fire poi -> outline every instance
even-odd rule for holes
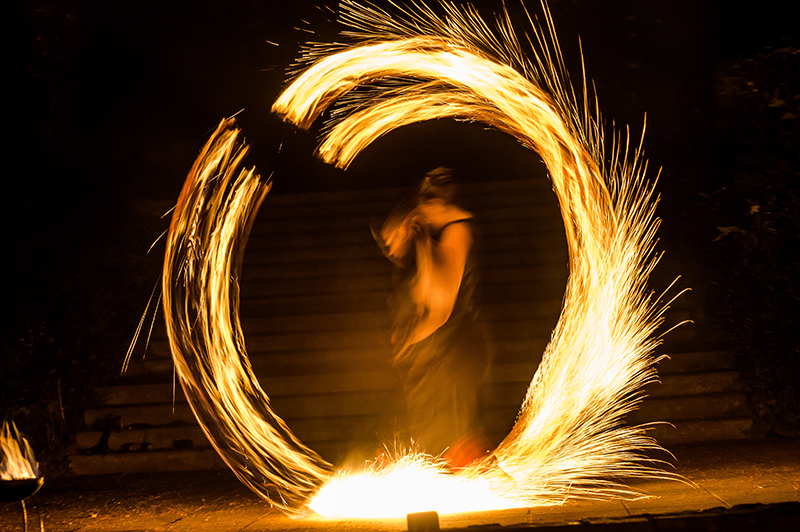
[[[271,185],[254,170],[241,168],[247,151],[233,120],[223,120],[199,155],[183,187],[170,226],[162,281],[167,330],[176,371],[190,405],[212,445],[243,483],[277,507],[290,512],[308,506],[321,515],[402,516],[409,512],[436,510],[440,513],[558,504],[572,498],[636,497],[640,494],[620,482],[624,477],[678,478],[654,466],[643,452],[662,449],[646,432],[648,426],[627,426],[622,419],[642,401],[642,386],[657,380],[653,351],[659,342],[655,334],[666,305],[647,294],[646,281],[657,261],[652,249],[658,222],[654,217],[653,183],[646,180],[641,143],[631,147],[629,139],[613,134],[607,147],[597,105],[591,103],[585,83],[578,99],[565,70],[551,16],[544,5],[544,27],[531,22],[532,59],[525,55],[506,12],[493,32],[473,8],[442,4],[443,18],[419,3],[397,17],[344,0],[342,22],[348,26],[352,45],[308,46],[301,61],[306,68],[290,82],[271,109],[285,121],[306,129],[327,109],[336,104],[316,155],[326,162],[344,168],[374,140],[400,126],[438,118],[479,121],[513,136],[544,159],[562,212],[569,251],[570,271],[561,314],[512,430],[492,453],[455,473],[432,457],[413,453],[360,472],[338,471],[298,440],[272,409],[249,364],[239,319],[238,278],[249,229]]]

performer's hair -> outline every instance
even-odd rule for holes
[[[425,177],[419,186],[418,194],[420,201],[426,201],[434,199],[440,199],[448,203],[452,202],[454,196],[456,191],[456,183],[452,176],[453,169],[445,167],[438,167],[426,173]]]

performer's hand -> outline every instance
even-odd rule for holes
[[[407,342],[394,354],[391,360],[393,367],[403,362],[409,356],[411,349],[411,344]]]

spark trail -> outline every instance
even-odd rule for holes
[[[414,470],[427,470],[452,487],[490,491],[497,499],[494,507],[557,504],[570,498],[636,497],[620,480],[631,477],[678,478],[657,468],[644,457],[643,451],[661,449],[643,428],[624,425],[624,416],[640,404],[643,386],[656,380],[654,349],[659,344],[655,334],[665,306],[649,296],[644,285],[656,262],[652,244],[658,223],[654,216],[653,184],[646,181],[641,146],[631,149],[628,140],[616,137],[607,151],[596,105],[592,108],[585,88],[579,100],[567,76],[550,16],[544,5],[544,29],[530,19],[532,60],[526,58],[506,12],[493,32],[474,9],[442,4],[446,16],[440,17],[422,3],[406,10],[398,17],[345,0],[342,19],[356,43],[349,46],[312,46],[304,54],[304,69],[275,101],[272,110],[288,122],[307,129],[326,109],[336,104],[317,152],[324,161],[345,168],[372,141],[400,126],[426,120],[448,118],[482,122],[510,134],[543,157],[561,208],[569,250],[570,272],[561,315],[511,432],[492,454],[454,475],[428,457],[414,457],[383,470],[329,477],[329,466],[301,444],[269,408],[269,401],[250,371],[238,321],[238,302],[235,281],[248,227],[267,189],[248,171],[235,182],[230,177],[242,159],[232,124],[224,122],[204,149],[186,183],[172,222],[163,282],[170,340],[180,379],[201,425],[223,458],[251,488],[285,509],[304,503],[325,482],[310,507],[323,514],[359,515],[358,508],[344,509],[342,501],[358,500]],[[473,510],[465,495],[463,507],[428,499],[418,507],[389,494],[396,506],[381,510],[385,515],[444,508],[450,511]]]
[[[205,434],[223,459],[245,485],[277,506],[288,510],[302,505],[328,475],[329,465],[297,440],[283,421],[272,412],[267,394],[262,390],[249,364],[239,319],[238,277],[249,230],[260,205],[270,188],[253,170],[239,170],[248,149],[241,140],[232,120],[223,120],[199,155],[180,194],[168,234],[162,279],[166,328],[175,368],[188,402]]]

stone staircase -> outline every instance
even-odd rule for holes
[[[389,319],[385,301],[391,290],[391,264],[381,256],[369,232],[370,219],[381,219],[407,191],[399,189],[268,196],[255,223],[246,251],[241,280],[241,317],[251,364],[274,408],[302,441],[335,464],[369,459],[403,424],[403,396],[390,366]],[[483,282],[482,316],[496,350],[495,362],[484,391],[483,417],[488,436],[496,443],[510,430],[558,315],[568,272],[566,243],[556,199],[547,180],[464,184],[463,201],[475,214]],[[85,412],[85,430],[79,433],[76,453],[70,456],[72,471],[82,474],[191,470],[224,467],[196,422],[179,386],[173,383],[172,362],[162,326],[154,335],[145,359],[134,360],[127,374],[113,386],[103,389],[105,405]],[[669,421],[652,432],[664,444],[743,438],[752,424],[731,355],[699,347],[691,324],[672,332],[662,351],[671,357],[660,364],[661,384],[650,386],[644,405],[630,416],[630,422]],[[690,299],[680,299],[668,313],[666,327],[691,317]]]

